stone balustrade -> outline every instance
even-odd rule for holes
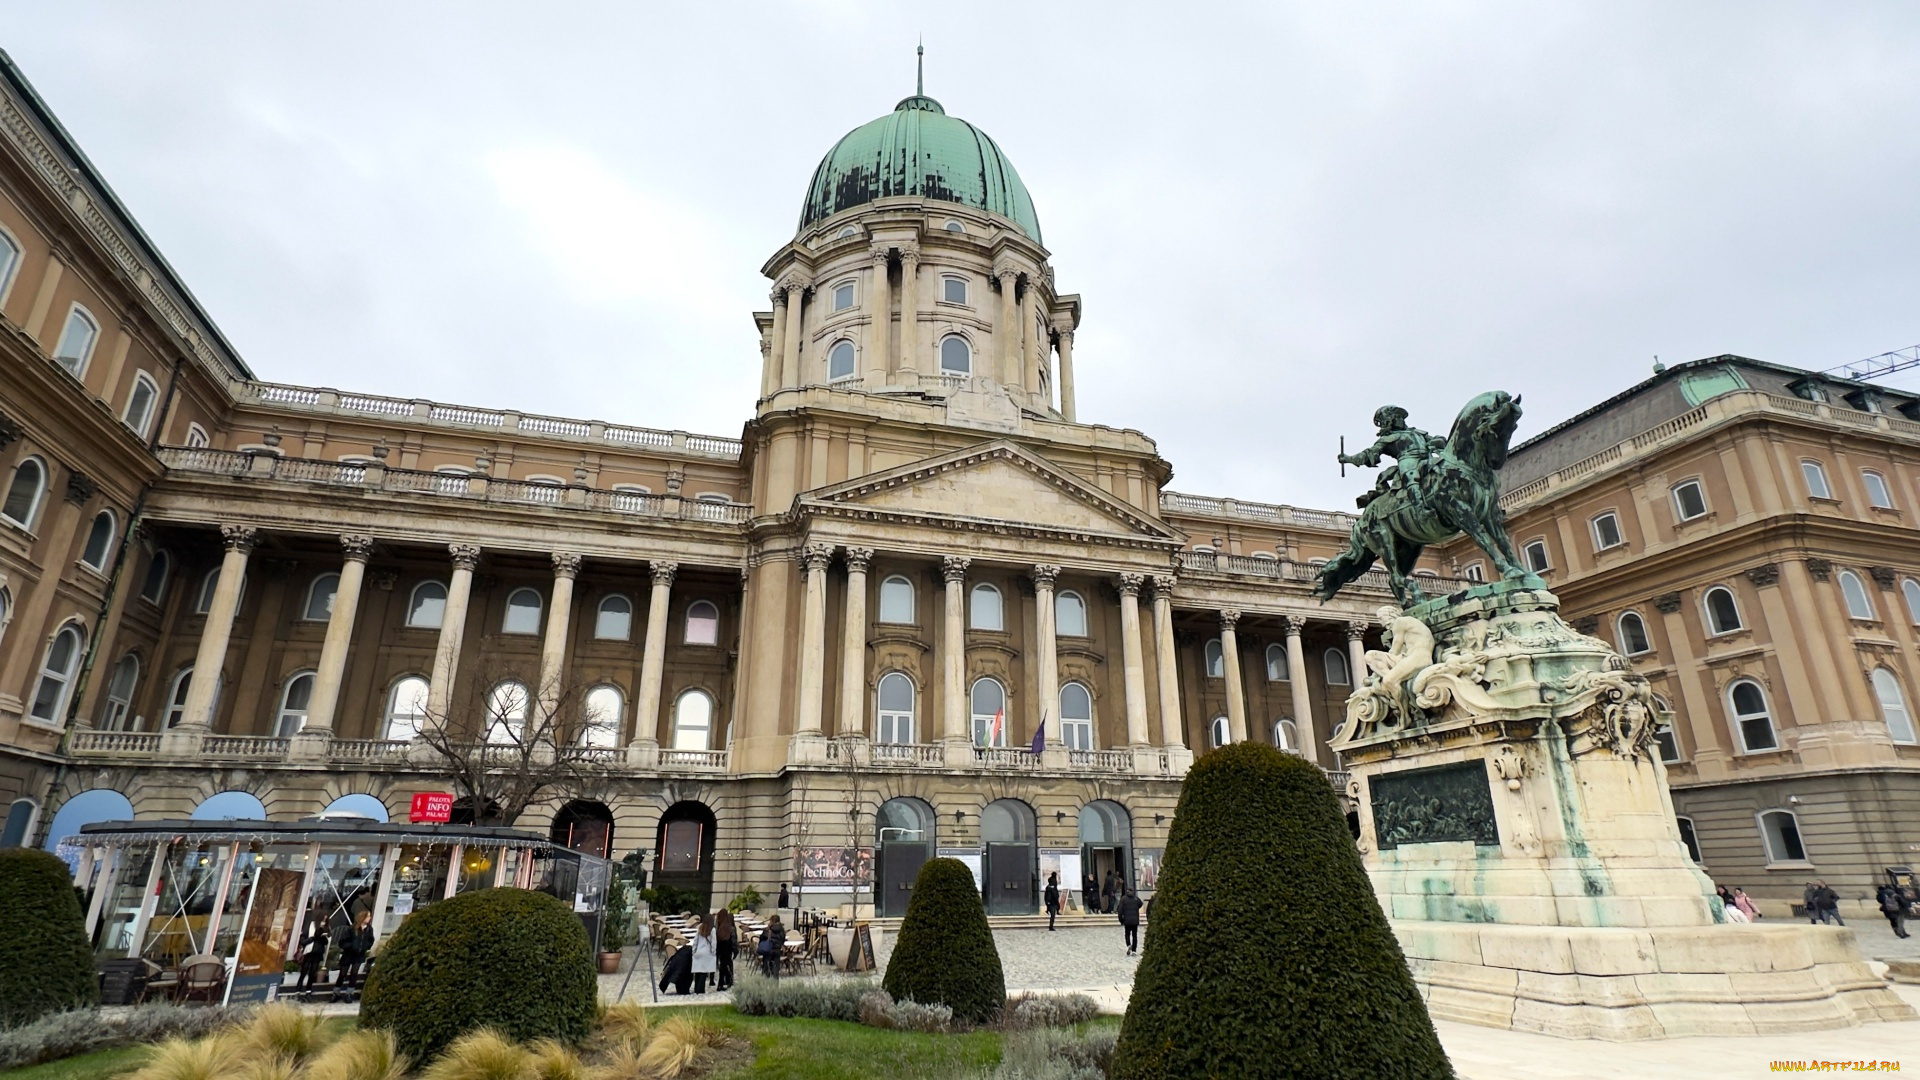
[[[1164,491],[1160,499],[1160,509],[1163,514],[1225,518],[1254,521],[1283,526],[1347,533],[1355,519],[1354,515],[1278,504],[1268,504],[1231,499],[1200,496]]]

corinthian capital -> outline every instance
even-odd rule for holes
[[[875,549],[864,547],[847,547],[845,551],[845,559],[849,573],[865,573],[875,553]]]
[[[1151,579],[1156,598],[1164,597],[1170,600],[1178,579],[1172,574],[1166,575],[1154,575]]]
[[[944,578],[948,583],[959,582],[964,582],[971,561],[969,557],[959,556],[944,556],[943,561],[943,572]]]
[[[1362,641],[1369,626],[1365,621],[1349,621],[1346,626],[1347,639],[1351,642]]]
[[[1242,614],[1240,610],[1226,607],[1219,612],[1220,627],[1224,631],[1230,631],[1235,629]]]
[[[554,552],[550,554],[555,577],[571,579],[577,575],[581,564],[581,557],[578,553],[568,552]]]
[[[454,543],[449,545],[451,560],[455,568],[470,571],[476,568],[481,549],[475,545]]]
[[[677,572],[677,562],[660,560],[654,560],[649,564],[652,581],[655,587],[670,587]]]
[[[348,561],[366,562],[370,556],[373,542],[372,536],[362,535],[343,534],[339,538],[343,551],[344,558]]]
[[[918,244],[914,242],[904,242],[895,244],[895,249],[903,263],[917,263],[920,258],[920,250]]]
[[[1145,575],[1137,573],[1124,573],[1119,576],[1119,591],[1123,597],[1129,596],[1137,597],[1145,581]]]
[[[836,545],[824,543],[809,543],[804,549],[801,560],[804,567],[808,573],[822,572],[827,568],[836,550]]]
[[[258,530],[253,526],[233,524],[220,526],[225,549],[246,554],[251,552],[257,544]]]
[[[1304,630],[1307,620],[1304,616],[1294,615],[1286,615],[1283,621],[1289,638],[1297,638]]]
[[[1032,569],[1032,579],[1037,589],[1050,590],[1054,588],[1057,579],[1062,570],[1060,566],[1052,564],[1035,564]]]

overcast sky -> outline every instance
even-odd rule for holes
[[[0,39],[257,374],[264,379],[736,435],[757,394],[759,363],[750,311],[768,306],[762,262],[792,235],[807,178],[834,140],[911,93],[915,36],[927,39],[927,92],[998,140],[1032,191],[1061,289],[1085,298],[1075,355],[1080,419],[1145,430],[1175,467],[1177,490],[1338,507],[1366,482],[1337,475],[1335,441],[1366,439],[1373,406],[1395,400],[1439,431],[1470,393],[1498,387],[1525,394],[1524,437],[1644,378],[1656,354],[1668,363],[1726,352],[1820,369],[1920,341],[1920,4],[1568,3],[1142,5],[1090,4],[105,4],[0,0]]]

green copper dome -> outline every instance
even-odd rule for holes
[[[1042,238],[1031,198],[1010,161],[986,134],[964,120],[948,116],[936,100],[917,94],[901,101],[892,113],[858,127],[840,139],[816,169],[808,189],[800,222],[801,229],[848,209],[892,196],[917,196],[962,204],[1005,216],[1037,244]]]

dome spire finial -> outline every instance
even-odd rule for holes
[[[916,50],[917,57],[916,64],[916,96],[924,96],[924,42],[923,36]]]

